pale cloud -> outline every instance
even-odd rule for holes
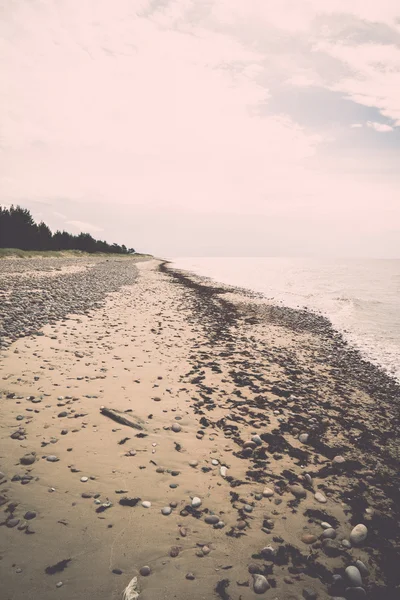
[[[72,225],[75,228],[81,232],[87,232],[91,233],[104,231],[104,229],[89,223],[78,221],[73,220],[69,221],[66,221],[66,224]]]
[[[382,133],[387,132],[392,132],[394,128],[390,126],[382,123],[368,121],[366,125],[370,128]]]
[[[128,0],[72,2],[65,0],[35,0],[8,4],[0,25],[0,55],[3,73],[0,82],[1,157],[0,178],[3,201],[46,201],[58,208],[52,213],[76,229],[102,232],[131,245],[137,244],[118,237],[125,227],[111,225],[119,213],[143,219],[169,214],[177,221],[183,212],[209,224],[202,234],[206,240],[220,214],[245,220],[252,215],[279,220],[277,236],[289,236],[294,232],[284,225],[285,213],[309,230],[311,238],[333,222],[338,232],[352,222],[366,231],[400,219],[398,166],[393,148],[364,147],[361,136],[375,137],[367,129],[394,134],[379,137],[380,145],[396,139],[400,124],[400,34],[398,1],[290,0]],[[287,89],[296,105],[298,94],[310,91],[309,101],[302,107],[305,123],[307,114],[323,114],[325,107],[316,89],[333,96],[332,118],[313,127],[302,124],[301,113],[270,106],[280,87]],[[151,229],[134,234],[160,253],[172,246],[169,234],[155,238]],[[173,240],[190,254],[190,244],[198,244],[201,233],[187,237],[178,228]],[[87,213],[66,211],[58,198],[69,198],[70,207],[89,206]],[[355,110],[345,122],[339,101],[355,104]],[[102,205],[94,226],[90,224],[93,207]],[[372,42],[367,38],[377,30]]]

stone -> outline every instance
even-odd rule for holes
[[[33,453],[27,453],[29,454],[25,454],[21,459],[20,457],[20,463],[24,465],[30,465],[34,463],[36,459],[36,455]]]
[[[345,589],[346,600],[361,600],[367,597],[367,595],[365,591],[362,587],[351,587]]]
[[[181,426],[177,423],[173,423],[172,428],[171,426],[172,431],[176,432],[180,432],[182,430]]]
[[[61,582],[57,582],[56,587],[57,588],[61,588],[63,586],[63,582],[59,581]]]
[[[24,516],[24,519],[29,520],[31,520],[35,518],[36,517],[36,513],[33,511],[27,511]]]
[[[320,492],[316,492],[314,496],[315,500],[316,500],[320,503],[327,503],[327,498]]]
[[[46,457],[46,460],[49,462],[58,462],[59,460],[60,459],[56,456],[54,455],[50,455]]]
[[[221,466],[220,469],[220,474],[224,479],[227,475],[227,467],[225,466]]]
[[[170,557],[177,557],[179,555],[180,549],[178,546],[172,546],[169,553]]]
[[[192,460],[194,461],[190,461],[189,463],[189,467],[190,465],[193,469],[194,468],[198,466],[198,461]]]
[[[306,600],[315,600],[318,598],[318,594],[316,591],[311,588],[304,588],[303,591],[303,598]]]
[[[149,501],[143,501],[142,503],[142,507],[146,508],[150,508],[151,506],[151,502]]]
[[[213,525],[216,525],[219,521],[219,517],[216,515],[207,515],[205,518],[205,523]]]
[[[247,525],[245,521],[241,520],[239,520],[236,525],[236,527],[240,530],[241,530],[245,529]]]
[[[305,444],[307,443],[309,438],[309,434],[305,433],[301,433],[298,438],[301,443]]]
[[[272,497],[274,495],[274,491],[271,488],[267,487],[263,489],[263,496],[266,498]]]
[[[195,580],[195,577],[193,573],[189,572],[188,572],[185,577],[188,580]]]
[[[362,577],[365,577],[369,575],[369,570],[367,566],[360,560],[356,560],[355,562],[355,566],[357,567],[360,572]]]
[[[345,574],[350,587],[362,587],[362,577],[360,572],[356,566],[350,565],[352,566],[348,566],[345,570]]]
[[[330,529],[325,529],[321,535],[321,539],[335,539],[337,534],[336,535],[336,531],[332,528],[328,528]]]
[[[260,436],[258,435],[253,435],[251,439],[257,446],[261,446],[263,442]]]
[[[335,540],[329,539],[325,539],[322,543],[322,547],[326,555],[330,557],[336,557],[340,556],[341,552],[342,552],[338,544]]]
[[[17,518],[11,518],[6,521],[6,524],[8,528],[13,528],[17,526],[19,524],[20,520]]]
[[[253,589],[256,594],[261,594],[265,593],[269,588],[270,590],[270,586],[267,580],[263,575],[257,574],[253,574]]]
[[[288,486],[289,491],[297,498],[305,498],[307,494],[306,495],[306,490],[299,484],[294,484]]]
[[[219,463],[220,462],[216,459],[212,459],[211,463],[213,466],[217,466]]]
[[[328,524],[330,523],[325,522],[321,522],[321,527],[324,529],[328,529],[332,528],[332,525]]]
[[[161,513],[166,516],[171,514],[172,510],[171,507],[167,506],[161,509]]]
[[[305,534],[301,537],[301,541],[306,544],[312,544],[316,542],[317,541],[317,537],[315,535],[309,534]]]
[[[245,504],[244,507],[243,506],[245,512],[249,513],[253,512],[253,507],[247,504]]]
[[[350,540],[351,544],[355,546],[359,545],[363,543],[367,537],[368,531],[367,527],[363,524],[357,524],[353,529],[351,532],[350,536]]]
[[[255,563],[250,563],[248,566],[248,572],[251,574],[259,574],[260,568],[260,566]]]
[[[150,567],[146,565],[146,566],[141,567],[139,571],[141,576],[149,576],[151,573],[151,571]]]
[[[335,465],[340,465],[347,461],[346,460],[343,456],[339,455],[338,455],[333,458],[332,463]]]
[[[122,570],[118,568],[114,568],[113,570],[112,568],[112,573],[117,575],[121,575],[123,572]]]
[[[89,478],[85,476],[84,476],[80,478],[80,481],[85,483],[86,482],[90,479]]]
[[[193,508],[197,508],[201,506],[202,502],[202,500],[201,499],[197,497],[193,497],[192,502],[191,504]]]

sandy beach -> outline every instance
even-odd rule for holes
[[[2,600],[118,600],[134,576],[140,600],[183,599],[249,600],[258,597],[274,600],[361,598],[392,600],[400,597],[400,515],[399,386],[377,368],[364,361],[321,316],[265,304],[257,296],[179,272],[159,260],[100,259],[91,261],[4,259],[2,292],[3,342],[0,359],[0,575]],[[111,419],[110,414],[128,419],[133,427]],[[17,288],[19,304],[11,298]]]

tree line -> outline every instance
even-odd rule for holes
[[[57,231],[53,234],[48,226],[42,220],[38,225],[34,220],[29,210],[23,208],[19,206],[6,208],[0,205],[0,248],[16,248],[24,250],[79,250],[91,253],[97,252],[126,254],[135,252],[134,248],[128,248],[124,245],[113,244],[109,244],[105,241],[97,240],[87,233],[81,233],[78,235],[74,235],[66,231]]]

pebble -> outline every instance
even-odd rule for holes
[[[56,588],[61,588],[63,586],[63,582],[59,581],[61,582],[59,582],[56,584]]]
[[[317,537],[315,535],[309,534],[305,534],[301,537],[301,541],[306,544],[312,544],[316,542],[317,541]]]
[[[343,456],[339,455],[338,455],[334,457],[332,461],[333,464],[338,465],[343,464],[346,460]]]
[[[142,504],[143,507],[146,508],[150,508],[151,506],[151,502],[149,501],[143,501]]]
[[[56,456],[54,455],[50,455],[46,457],[46,460],[49,462],[58,462],[59,460],[60,459]]]
[[[332,528],[327,528],[329,529],[325,529],[321,535],[321,539],[335,539],[337,534],[336,535],[336,531]]]
[[[193,469],[194,468],[198,466],[198,461],[192,460],[194,461],[190,461],[189,463],[189,467],[190,465]]]
[[[167,506],[161,509],[161,513],[166,516],[171,514],[172,510],[171,507]]]
[[[188,572],[185,577],[188,580],[195,580],[195,577],[193,573],[189,572]]]
[[[351,532],[350,537],[350,541],[352,545],[359,545],[363,542],[364,542],[367,537],[368,532],[367,527],[363,524],[357,524],[353,529]]]
[[[320,503],[327,503],[327,498],[320,492],[316,492],[314,496],[315,499]]]
[[[139,573],[140,571],[140,575],[145,576],[147,576],[151,574],[151,570],[150,567],[146,565],[146,566],[141,567]]]
[[[32,453],[27,453],[29,454],[25,454],[21,459],[20,457],[20,463],[24,465],[30,465],[34,463],[36,459],[36,455]]]
[[[267,580],[263,575],[257,574],[253,574],[253,589],[256,594],[261,594],[265,593],[269,588],[270,590],[270,586]]]
[[[224,479],[227,475],[227,467],[225,466],[221,466],[220,469],[220,474]]]
[[[89,478],[85,476],[84,476],[80,478],[80,481],[83,482],[87,482]]]
[[[274,492],[271,488],[267,487],[265,489],[264,487],[263,493],[262,495],[267,498],[270,497],[272,497],[274,494]]]
[[[33,511],[27,511],[24,516],[24,519],[29,520],[31,520],[35,518],[36,517],[36,513]]]
[[[367,566],[360,560],[356,560],[355,563],[356,567],[357,567],[361,574],[361,576],[365,577],[369,575],[369,570]]]
[[[324,529],[328,529],[332,528],[332,524],[331,526],[328,522],[321,522],[321,527]]]
[[[263,442],[260,436],[259,435],[255,435],[251,438],[253,442],[254,442],[259,446],[261,446]]]
[[[249,513],[253,512],[253,507],[247,504],[245,504],[244,507],[243,506],[245,512]]]
[[[216,459],[212,459],[211,463],[213,466],[217,466],[219,463],[220,462]]]
[[[20,521],[18,518],[10,518],[6,523],[6,524],[8,528],[12,528],[18,525]]]
[[[180,551],[180,548],[177,546],[172,546],[170,550],[169,555],[174,558],[178,556]]]
[[[173,423],[172,428],[171,426],[172,431],[176,432],[180,432],[182,430],[181,426],[177,423]]]
[[[306,490],[299,484],[293,484],[288,487],[289,491],[296,497],[299,498],[305,498],[307,494],[306,495]]]
[[[205,523],[213,525],[216,525],[219,521],[219,517],[216,515],[207,515],[205,518]]]
[[[197,497],[193,497],[192,502],[191,504],[193,508],[197,508],[201,506],[202,502],[202,500],[201,499]]]
[[[307,443],[309,438],[309,434],[305,433],[301,433],[298,438],[300,442],[305,444]]]
[[[304,588],[303,591],[303,598],[306,600],[316,600],[318,597],[318,595],[316,591],[311,588]]]
[[[357,567],[352,565],[353,566],[348,566],[345,570],[345,574],[351,588],[352,587],[362,587],[362,577],[360,572],[358,568]]]

